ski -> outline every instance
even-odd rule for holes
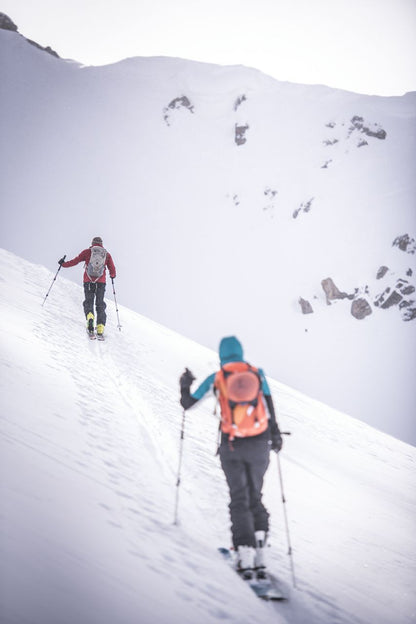
[[[248,584],[254,593],[260,598],[267,601],[284,601],[288,599],[286,595],[280,589],[278,580],[274,576],[269,573],[268,572],[266,578],[243,579],[236,569],[233,554],[230,549],[222,547],[218,549],[223,557],[246,584]]]
[[[105,338],[103,334],[97,334],[96,336],[97,340],[101,341],[105,341]]]

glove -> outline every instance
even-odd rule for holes
[[[181,376],[179,381],[181,390],[188,389],[188,391],[190,387],[195,378],[191,371],[187,368],[186,368],[184,373]]]
[[[282,448],[283,445],[283,441],[280,432],[278,432],[271,435],[271,450],[276,451],[274,452],[279,453]]]
[[[58,263],[61,267],[65,261],[65,257],[67,256],[64,256],[64,257],[59,260],[58,259]]]

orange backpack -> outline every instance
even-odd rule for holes
[[[221,432],[228,434],[231,441],[236,437],[248,437],[258,435],[266,430],[268,426],[268,418],[263,399],[262,384],[258,369],[245,362],[239,361],[225,364],[215,376],[214,385],[219,401],[221,409]]]

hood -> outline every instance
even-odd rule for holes
[[[227,363],[232,362],[239,361],[243,361],[243,350],[242,346],[240,342],[234,335],[230,337],[226,337],[221,340],[219,348],[219,353],[221,366]]]

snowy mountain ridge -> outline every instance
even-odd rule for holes
[[[247,337],[254,346],[254,355],[274,378],[415,445],[413,372],[416,365],[415,270],[414,242],[416,235],[414,156],[416,149],[416,93],[390,98],[364,96],[332,89],[282,83],[249,68],[219,66],[168,58],[132,58],[106,67],[85,67],[52,56],[27,44],[16,32],[0,31],[2,96],[0,117],[4,150],[0,158],[3,173],[4,221],[1,246],[52,270],[64,252],[72,258],[99,233],[116,261],[120,302],[202,344],[215,348],[220,335],[236,333]],[[321,283],[329,278],[338,292],[348,295],[342,299],[330,298]],[[79,271],[75,268],[64,275],[79,282]]]
[[[2,407],[0,443],[2,515],[0,609],[5,624],[29,621],[33,624],[113,623],[168,624],[199,622],[322,624],[411,623],[416,613],[414,590],[415,449],[270,379],[281,428],[289,431],[281,457],[298,589],[292,589],[275,457],[273,453],[265,481],[264,500],[271,514],[270,568],[280,576],[290,596],[289,603],[274,605],[261,603],[217,556],[216,546],[229,546],[228,494],[215,452],[217,420],[213,413],[214,400],[208,400],[187,413],[179,503],[179,526],[172,526],[182,413],[179,405],[178,376],[186,364],[200,380],[218,367],[217,354],[119,305],[122,330],[118,332],[114,302],[108,298],[107,342],[90,342],[85,335],[82,305],[83,291],[60,272],[43,307],[42,302],[55,274],[1,249],[1,381]],[[247,357],[251,357],[251,341],[245,341]]]

